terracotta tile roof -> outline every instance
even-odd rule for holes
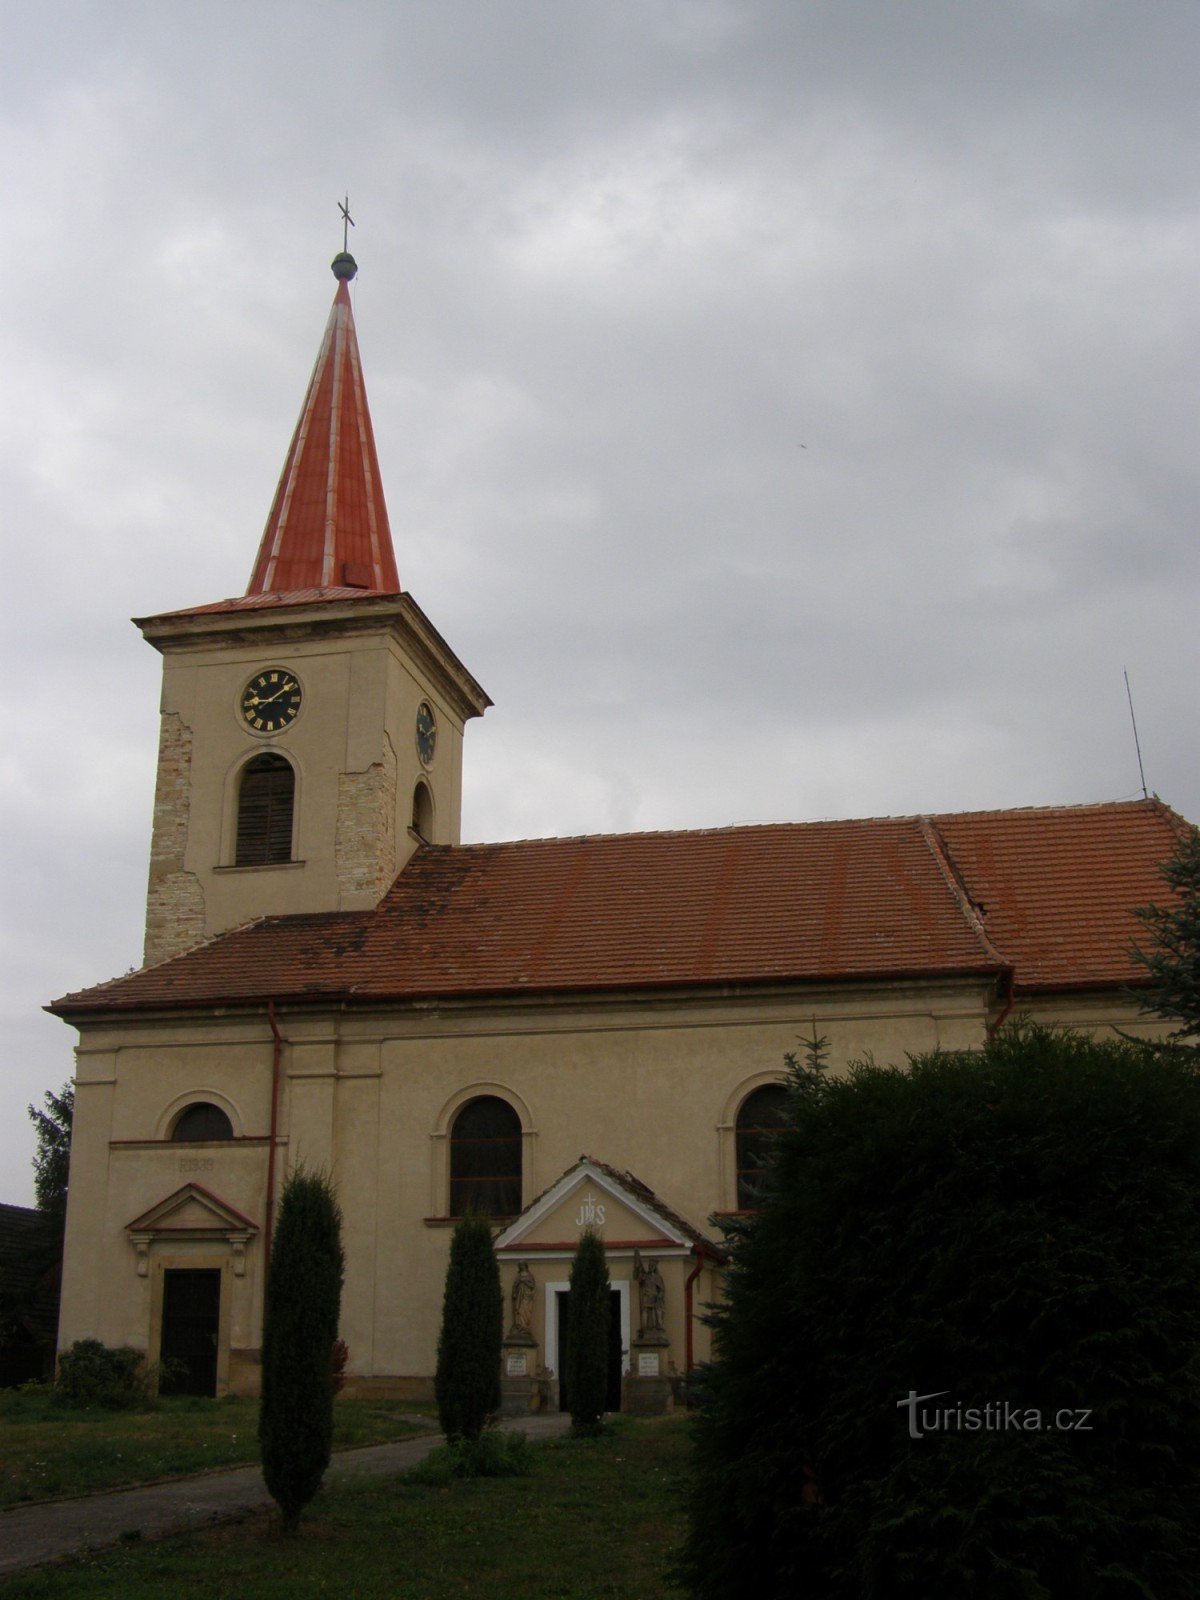
[[[362,373],[347,280],[339,282],[326,330],[266,525],[247,592],[252,595],[305,590],[327,593],[342,585],[355,590],[394,593],[400,589]]]
[[[1158,867],[1174,850],[1183,820],[1156,800],[1125,804],[958,814],[932,819],[984,920],[989,937],[1014,963],[1016,993],[1138,982],[1145,974],[1128,953],[1141,930],[1130,909],[1169,896]]]
[[[1179,819],[1157,801],[1096,806],[526,841],[420,848],[374,911],[274,917],[231,931],[180,957],[54,1002],[56,1012],[326,999],[350,1003],[758,983],[877,980],[943,976],[1013,977],[1017,992],[1121,984],[1138,979],[1127,949],[1138,928],[1129,908],[1164,895],[1157,867],[1173,850]]]

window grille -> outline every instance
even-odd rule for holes
[[[787,1125],[787,1092],[783,1084],[768,1084],[752,1092],[742,1103],[736,1119],[737,1205],[739,1210],[752,1210],[757,1207],[771,1148],[779,1131]]]
[[[522,1171],[522,1137],[519,1116],[507,1102],[495,1096],[481,1096],[467,1103],[455,1118],[450,1139],[450,1215],[461,1216],[470,1213],[496,1217],[517,1215],[521,1209]]]

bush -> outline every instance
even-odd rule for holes
[[[564,1368],[574,1435],[592,1435],[600,1431],[607,1395],[610,1314],[609,1299],[610,1285],[602,1238],[593,1228],[585,1228],[579,1237],[569,1277],[569,1313]]]
[[[685,1569],[697,1596],[916,1597],[945,1592],[1066,1600],[1136,1594],[1167,1600],[1192,1595],[1200,1552],[1200,1398],[1197,1381],[1200,1321],[1200,1077],[1180,1054],[1023,1026],[1000,1033],[981,1052],[922,1056],[906,1070],[860,1066],[831,1081],[812,1064],[792,1071],[792,1127],[780,1136],[771,1188],[758,1214],[737,1231],[725,1307],[714,1314],[718,1345],[696,1431],[696,1477]],[[1043,1426],[997,1427],[1006,1404]],[[919,1424],[932,1408],[951,1414],[941,1432]],[[919,1414],[909,1396],[934,1396]],[[1056,1427],[1060,1411],[1083,1428]]]
[[[318,1489],[331,1455],[333,1420],[333,1350],[337,1336],[344,1262],[341,1240],[341,1215],[329,1181],[324,1176],[295,1171],[282,1191],[266,1290],[259,1431],[264,1481],[281,1510],[285,1531],[294,1531],[301,1511]]]
[[[56,1398],[62,1403],[76,1407],[100,1406],[106,1409],[129,1409],[150,1402],[155,1392],[157,1373],[146,1361],[143,1353],[129,1346],[111,1348],[94,1339],[79,1340],[60,1354],[57,1377],[54,1386]]]
[[[476,1439],[460,1439],[432,1451],[407,1474],[410,1480],[427,1485],[442,1486],[456,1479],[481,1477],[492,1478],[530,1475],[533,1470],[533,1450],[523,1432],[486,1429]]]
[[[438,1343],[435,1394],[441,1426],[450,1442],[478,1439],[490,1417],[498,1411],[500,1403],[500,1371],[503,1330],[500,1280],[489,1223],[483,1217],[467,1216],[458,1223],[453,1234],[444,1292],[442,1323]]]

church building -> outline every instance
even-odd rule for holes
[[[783,1059],[815,1032],[828,1040],[834,1069],[870,1051],[882,1063],[938,1047],[972,1047],[1013,1014],[1095,1030],[1137,1026],[1134,908],[1163,896],[1158,866],[1174,849],[1179,819],[1159,801],[475,844],[460,843],[464,735],[490,698],[398,579],[348,291],[356,264],[341,254],[333,307],[245,594],[137,621],[164,664],[143,967],[60,999],[48,1008],[80,1033],[59,1347],[88,1336],[174,1361],[195,1393],[256,1392],[269,1241],[283,1181],[299,1165],[331,1174],[344,1215],[346,1375],[359,1392],[427,1394],[431,1385],[451,1229],[467,1210],[493,1218],[505,1297],[505,1408],[558,1405],[569,1262],[583,1226],[603,1234],[612,1288],[611,1403],[653,1409],[709,1348],[702,1307],[720,1294],[722,1217],[753,1207],[764,1145],[781,1112]]]

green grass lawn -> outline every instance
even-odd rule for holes
[[[323,1489],[304,1516],[298,1536],[282,1538],[276,1516],[262,1516],[153,1544],[127,1544],[109,1553],[9,1578],[3,1588],[5,1599],[84,1597],[90,1600],[175,1600],[192,1593],[213,1600],[304,1600],[311,1596],[353,1596],[355,1600],[441,1600],[459,1595],[478,1600],[665,1600],[681,1594],[667,1573],[683,1529],[682,1498],[688,1455],[686,1419],[621,1422],[613,1433],[595,1441],[553,1441],[538,1445],[531,1477],[456,1482],[445,1488],[425,1487],[392,1477]]]
[[[45,1497],[92,1492],[160,1478],[258,1461],[257,1402],[232,1398],[209,1400],[182,1397],[159,1400],[152,1409],[138,1411],[74,1410],[55,1403],[45,1392],[0,1391],[0,1507]],[[403,1418],[428,1409],[430,1430],[437,1430],[432,1409],[398,1401],[372,1401],[339,1398],[335,1404],[334,1449],[384,1442],[424,1431],[420,1424]]]

